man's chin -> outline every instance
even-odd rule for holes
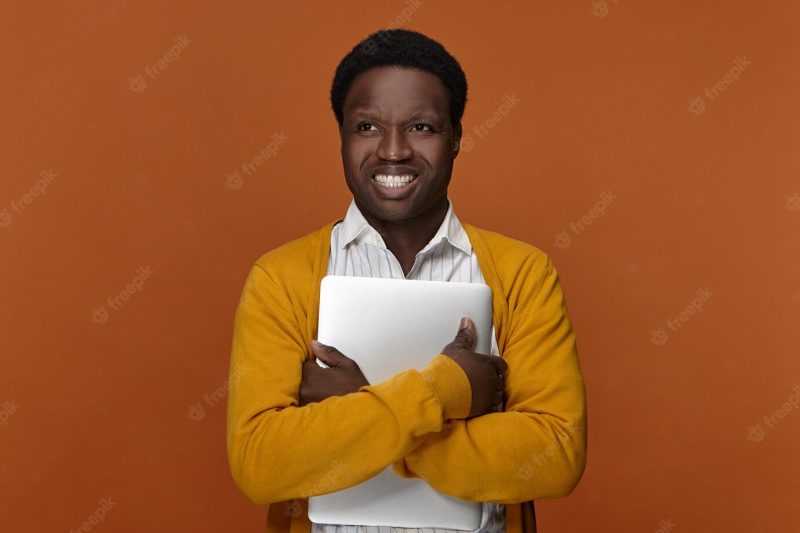
[[[382,211],[373,212],[373,217],[378,220],[384,223],[398,224],[406,222],[414,218],[412,214],[404,210],[380,210]]]
[[[407,199],[403,200],[378,199],[374,200],[367,204],[366,212],[362,213],[367,217],[386,223],[393,223],[391,224],[403,223],[415,218],[413,207]],[[362,212],[366,210],[362,209]]]

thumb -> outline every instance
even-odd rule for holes
[[[454,339],[454,343],[464,349],[471,350],[476,335],[474,323],[472,321],[469,317],[463,316],[458,328],[460,328]]]
[[[312,352],[316,356],[330,367],[337,367],[342,366],[346,357],[334,347],[323,344],[316,340],[312,340],[311,343]]]

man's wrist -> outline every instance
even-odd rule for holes
[[[472,393],[468,377],[459,364],[449,357],[443,354],[437,354],[426,368],[420,371],[423,377],[429,385],[442,406],[444,419],[466,419],[471,409]]]

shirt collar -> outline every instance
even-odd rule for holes
[[[341,223],[339,243],[339,247],[344,249],[352,242],[365,242],[386,249],[385,243],[380,235],[366,220],[353,199],[352,199],[348,208],[346,215]],[[444,240],[468,255],[472,254],[472,247],[467,234],[454,211],[452,202],[448,196],[448,209],[443,221],[436,233],[420,253],[426,252]]]

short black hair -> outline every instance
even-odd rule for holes
[[[420,69],[436,75],[444,85],[448,99],[451,124],[456,125],[462,119],[467,99],[467,83],[465,75],[458,61],[438,42],[416,31],[399,29],[377,30],[360,42],[342,59],[337,68],[332,83],[330,95],[331,105],[339,126],[343,124],[343,107],[346,96],[352,83],[358,75],[374,67],[383,66],[396,66]]]

